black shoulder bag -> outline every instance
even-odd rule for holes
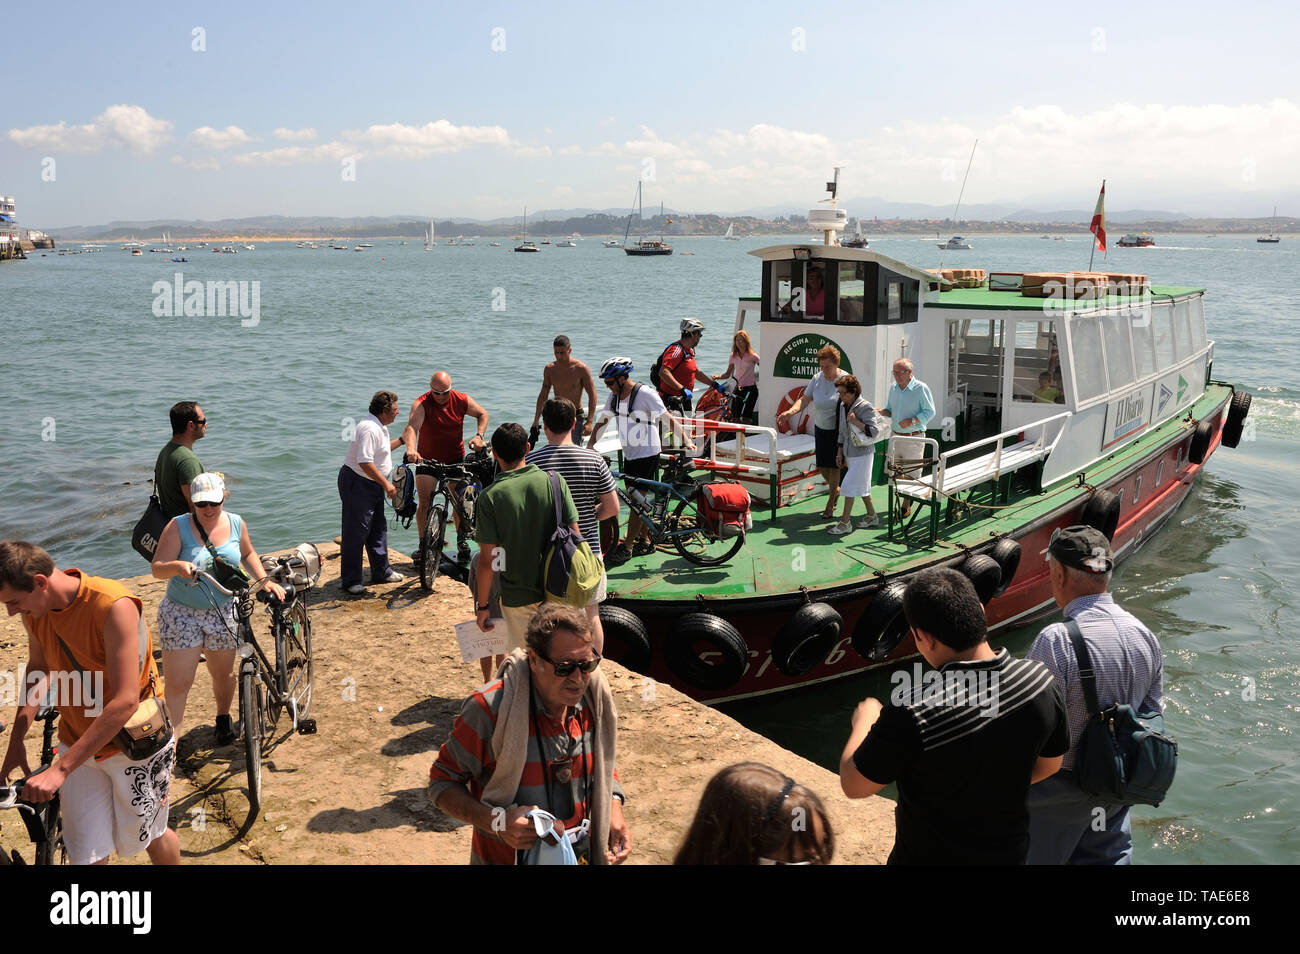
[[[1078,622],[1067,619],[1066,624],[1078,664],[1080,680],[1089,715],[1077,745],[1074,769],[1076,779],[1082,791],[1117,804],[1142,804],[1158,806],[1165,798],[1175,775],[1178,743],[1163,732],[1163,716],[1160,712],[1138,713],[1128,704],[1115,704],[1101,711],[1096,689],[1096,677]]]
[[[213,560],[213,567],[212,574],[221,586],[227,590],[244,589],[248,587],[250,579],[247,573],[237,564],[232,564],[217,552],[197,517],[192,516],[191,521],[198,530]]]
[[[168,522],[156,494],[150,496],[149,503],[133,531],[131,541],[132,547],[148,561],[152,563],[160,537]]]

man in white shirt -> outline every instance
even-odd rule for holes
[[[666,417],[676,435],[680,437],[689,451],[696,448],[687,437],[680,423],[668,410],[655,388],[643,386],[631,380],[630,375],[634,367],[630,357],[613,357],[606,361],[600,371],[600,376],[610,391],[610,395],[594,426],[587,447],[594,447],[609,418],[615,419],[623,451],[623,477],[629,477],[658,480],[658,456],[662,449],[658,422]],[[617,566],[634,555],[645,555],[655,551],[648,529],[633,511],[629,516],[627,537],[605,556],[606,566]]]
[[[342,530],[340,584],[349,595],[365,595],[367,591],[362,581],[362,549],[368,554],[372,583],[393,583],[403,581],[403,575],[393,570],[389,562],[386,539],[385,497],[394,498],[397,488],[387,479],[392,467],[391,451],[401,443],[401,439],[391,439],[387,428],[398,416],[398,396],[392,391],[378,391],[371,399],[368,413],[357,425],[343,465],[338,473],[338,487],[342,505]]]

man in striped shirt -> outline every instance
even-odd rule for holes
[[[1107,591],[1113,567],[1113,552],[1105,535],[1090,526],[1078,525],[1054,531],[1049,547],[1049,571],[1054,597],[1065,618],[1078,623],[1095,675],[1098,702],[1102,710],[1114,704],[1129,704],[1137,712],[1162,712],[1162,652],[1157,638],[1140,621],[1118,606]],[[1027,656],[1040,661],[1053,673],[1064,693],[1069,724],[1070,747],[1058,776],[1032,786],[1030,793],[1030,864],[1131,864],[1132,844],[1128,805],[1104,804],[1078,787],[1073,770],[1078,743],[1089,715],[1080,682],[1078,662],[1065,624],[1053,623],[1039,632]]]
[[[922,674],[920,665],[894,673],[890,707],[870,697],[857,707],[840,765],[842,788],[851,799],[872,796],[891,782],[897,782],[896,838],[889,864],[1024,864],[1029,844],[1026,799],[1030,784],[1056,772],[1068,747],[1066,714],[1060,691],[1048,670],[1040,663],[1013,659],[1005,649],[996,652],[987,644],[984,612],[971,582],[955,569],[939,568],[919,573],[904,591],[904,610],[919,652],[935,670]]]
[[[525,458],[525,463],[535,465],[544,471],[559,473],[567,485],[578,513],[579,530],[595,555],[603,560],[600,544],[599,521],[617,516],[620,508],[615,483],[604,457],[594,450],[573,444],[572,432],[575,428],[576,408],[568,398],[554,398],[545,402],[541,415],[547,441],[545,446],[533,449]],[[607,579],[603,571],[601,582],[586,610],[591,626],[596,654],[603,653],[603,630],[599,616],[599,605],[606,597]]]
[[[608,686],[598,668],[600,656],[593,651],[589,626],[582,610],[555,603],[544,603],[528,625],[525,650],[516,650],[506,660],[497,678],[468,697],[431,769],[430,799],[447,815],[474,825],[471,864],[516,864],[516,851],[528,851],[537,839],[528,811],[538,807],[552,813],[568,835],[579,858],[593,864],[619,864],[629,855],[630,838],[622,807],[624,796],[615,771],[615,735],[617,716]]]

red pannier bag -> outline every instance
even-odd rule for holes
[[[738,482],[712,482],[702,486],[699,501],[699,508],[703,518],[707,521],[709,530],[721,538],[728,539],[742,535],[753,527],[749,492]]]

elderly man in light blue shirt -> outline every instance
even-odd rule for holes
[[[935,406],[929,387],[913,376],[913,365],[909,359],[900,358],[894,363],[892,372],[895,383],[891,387],[886,404],[879,413],[890,419],[892,435],[889,445],[890,463],[897,472],[900,468],[900,460],[924,458],[925,445],[913,438],[924,438],[928,423],[935,416]],[[910,510],[910,501],[904,501],[904,514]],[[910,473],[916,466],[907,469]]]

